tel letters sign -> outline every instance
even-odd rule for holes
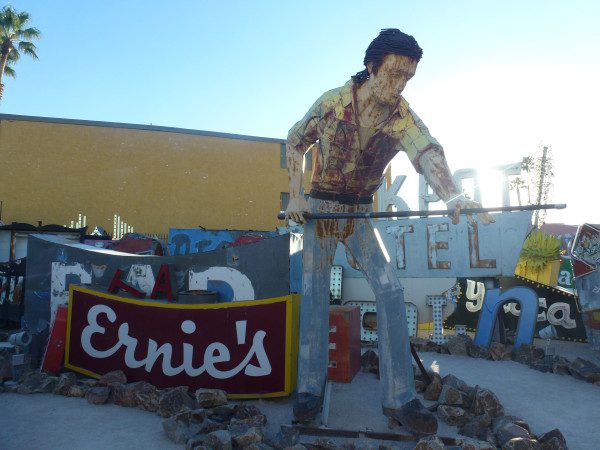
[[[130,381],[145,380],[160,388],[185,385],[195,390],[200,387],[224,389],[233,398],[287,396],[295,387],[297,350],[298,296],[288,296],[269,299],[227,303],[194,305],[156,302],[125,298],[72,285],[70,291],[65,366],[79,372],[96,377],[113,370],[122,370]]]

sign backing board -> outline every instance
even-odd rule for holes
[[[295,387],[298,340],[298,323],[299,297],[295,295],[259,300],[211,304],[182,304],[155,302],[126,298],[71,285],[67,327],[67,342],[65,356],[65,367],[96,378],[113,370],[123,370],[129,381],[147,381],[161,389],[176,386],[189,386],[191,391],[201,387],[223,389],[233,398],[275,397],[289,395]]]
[[[289,234],[274,237],[250,244],[216,250],[211,252],[180,256],[157,256],[137,255],[96,248],[71,242],[54,236],[30,235],[28,239],[28,253],[24,303],[25,309],[24,314],[25,322],[30,329],[37,329],[39,322],[52,322],[58,305],[67,304],[70,284],[88,285],[99,291],[106,291],[118,269],[124,271],[123,281],[150,297],[161,267],[165,264],[173,267],[175,274],[171,281],[174,295],[191,290],[209,290],[219,292],[220,301],[265,299],[290,294],[290,252],[291,238]]]
[[[471,223],[463,216],[458,224],[453,224],[451,218],[443,217],[391,220],[379,220],[372,222],[387,252],[390,261],[400,278],[432,278],[512,276],[524,241],[530,227],[532,212],[528,211],[492,213],[495,222],[485,226],[476,221]],[[362,273],[349,265],[341,244],[337,250],[334,264],[343,266],[344,276],[354,278],[362,277]]]
[[[504,277],[500,279],[500,286],[503,292],[515,287],[528,287],[533,289],[538,297],[538,316],[536,322],[536,336],[540,337],[540,331],[551,325],[554,329],[554,339],[578,342],[585,342],[586,334],[583,320],[580,313],[576,295],[563,288],[547,286],[525,278],[518,277]],[[444,321],[444,327],[451,329],[461,324],[466,326],[468,331],[476,331],[477,325],[482,308],[485,308],[484,299],[486,292],[482,279],[468,279],[462,278],[458,280],[461,287],[461,293],[458,298],[456,310]],[[520,307],[514,302],[508,302],[503,305],[499,313],[503,316],[504,326],[510,330],[516,330],[520,314]]]
[[[505,290],[517,286],[528,286],[536,291],[539,301],[538,316],[536,326],[536,335],[540,337],[540,331],[551,325],[555,330],[555,339],[577,342],[586,342],[586,333],[583,319],[581,315],[577,296],[562,288],[547,286],[519,276],[512,278],[502,278],[500,282],[501,288]],[[516,326],[519,316],[513,305],[504,305],[508,324]]]
[[[580,226],[578,229],[572,245],[572,255],[576,258],[594,267],[600,264],[600,230],[587,223]]]

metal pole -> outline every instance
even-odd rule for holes
[[[424,367],[421,361],[413,344],[411,342],[410,344],[410,348],[413,358],[417,364],[419,369],[420,370],[426,386],[429,386],[432,382],[432,380],[430,376]]]
[[[443,210],[398,211],[364,212],[366,213],[357,212],[335,213],[304,213],[305,219],[357,219],[388,218],[426,217],[433,216],[449,216],[455,213],[456,209],[445,209]],[[544,205],[509,206],[505,207],[477,208],[460,209],[460,214],[463,215],[496,212],[521,211],[528,211],[546,209],[562,209],[566,208],[567,204],[548,204]],[[281,220],[285,219],[285,213],[280,211],[276,218]]]
[[[548,147],[544,145],[542,157],[540,165],[540,175],[537,200],[536,204],[540,204],[542,199],[544,188],[544,181],[546,169],[547,153]],[[539,213],[536,212],[534,222],[534,228],[539,228]]]

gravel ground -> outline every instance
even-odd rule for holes
[[[134,408],[125,408],[113,405],[94,406],[79,398],[71,398],[46,394],[21,395],[13,394],[0,394],[0,449],[138,449],[158,449],[183,448],[168,441],[161,427],[162,418],[154,414]],[[572,377],[539,372],[512,361],[492,361],[433,353],[420,353],[424,364],[443,375],[452,373],[471,385],[479,385],[495,392],[509,414],[520,416],[529,423],[534,433],[540,434],[558,427],[563,433],[571,450],[587,449],[595,450],[600,448],[600,434],[596,429],[600,421],[600,387],[577,380]],[[333,384],[329,424],[331,428],[360,429],[369,428],[376,431],[388,431],[388,420],[381,414],[379,383],[373,374],[358,373],[351,384]],[[258,406],[268,417],[267,431],[270,435],[277,432],[281,424],[289,424],[292,418],[290,398],[249,401]],[[440,423],[439,435],[456,436],[456,428]],[[561,346],[560,353],[568,355],[572,345]],[[401,444],[398,448],[413,448],[413,444]],[[584,353],[584,347],[574,347],[579,353]]]

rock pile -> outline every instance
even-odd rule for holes
[[[431,409],[436,410],[439,420],[459,428],[459,433],[467,437],[456,448],[469,450],[488,449],[514,449],[567,450],[566,440],[558,428],[538,437],[532,434],[529,425],[520,418],[506,414],[500,401],[492,391],[478,386],[470,386],[462,380],[451,374],[443,377],[434,372],[427,372],[432,381],[428,386],[422,374],[417,374],[415,378],[415,387],[418,392],[422,392],[425,399],[436,402]],[[485,358],[506,359],[508,354],[513,359],[526,363],[530,363],[543,358],[538,349],[532,347],[509,351],[499,346],[494,346]],[[474,347],[468,337],[458,336],[453,344],[451,339],[447,348],[458,349],[461,355],[465,351],[470,355]],[[420,440],[414,449],[445,449],[443,442],[436,436],[430,436]],[[363,372],[376,372],[371,368],[378,367],[377,355],[371,351],[367,358],[363,354]],[[578,365],[582,378],[591,377],[590,366],[580,362]],[[432,348],[432,343],[422,342],[425,348]],[[485,354],[484,350],[475,350],[481,354]]]
[[[46,393],[75,397],[84,397],[89,403],[98,405],[110,402],[125,407],[135,407],[155,413],[163,417],[163,428],[169,439],[190,449],[220,449],[243,448],[251,449],[274,448],[263,443],[265,435],[264,428],[268,420],[257,407],[248,405],[228,403],[226,391],[211,389],[198,389],[192,395],[186,385],[160,390],[145,381],[128,383],[125,374],[120,370],[107,373],[98,380],[89,378],[80,379],[73,373],[64,373],[57,377],[37,371],[27,372],[20,381],[4,388],[5,392],[19,393],[23,394]]]
[[[496,342],[491,343],[490,348],[475,346],[469,336],[462,335],[448,337],[448,343],[439,345],[429,340],[411,337],[411,342],[417,351],[435,352],[443,354],[451,354],[498,361],[505,360],[512,360],[528,366],[533,369],[543,372],[549,372],[561,375],[570,375],[581,380],[600,386],[600,366],[581,358],[577,358],[572,361],[557,355],[547,358],[544,349],[531,345],[522,345],[516,349],[512,346]],[[371,365],[374,364],[371,357]]]
[[[127,383],[126,375],[121,371],[113,371],[96,380],[90,378],[80,379],[73,373],[64,373],[57,377],[38,372],[29,372],[17,383],[5,385],[5,391],[25,394],[38,393],[52,393],[65,396],[84,397],[92,404],[103,404],[109,402],[126,407],[135,407],[155,413],[163,417],[163,430],[168,438],[190,450],[243,448],[248,449],[347,449],[360,448],[349,442],[339,445],[326,438],[320,438],[301,446],[298,429],[285,426],[277,436],[268,436],[265,431],[267,417],[255,406],[242,403],[229,403],[225,391],[214,389],[199,389],[191,394],[186,386],[175,387],[161,390],[146,382]],[[436,373],[430,372],[431,383],[425,389],[425,381],[418,374],[415,383],[427,399],[435,402],[431,410],[437,411],[438,419],[459,428],[459,433],[466,437],[455,441],[452,448],[470,450],[503,449],[567,450],[567,445],[564,437],[558,428],[536,437],[527,423],[520,418],[505,414],[503,406],[492,391],[476,386],[472,387],[453,375],[441,377]],[[429,436],[417,442],[415,449],[444,449],[444,437]],[[364,360],[371,369],[377,367],[377,358],[375,353]],[[582,379],[589,375],[589,367],[582,363],[577,363]],[[380,445],[378,449],[393,449],[393,446]]]
[[[506,415],[503,407],[496,395],[490,390],[477,386],[471,387],[462,380],[451,374],[441,378],[437,373],[429,373],[433,380],[425,391],[425,398],[436,401],[437,415],[440,420],[454,426],[459,427],[459,433],[472,439],[464,441],[461,448],[466,449],[529,449],[551,450],[567,449],[565,438],[557,428],[539,437],[532,434],[529,426],[523,419],[510,415]],[[434,443],[429,443],[430,447],[416,447],[419,448],[437,448]],[[424,441],[418,444],[427,445]]]

